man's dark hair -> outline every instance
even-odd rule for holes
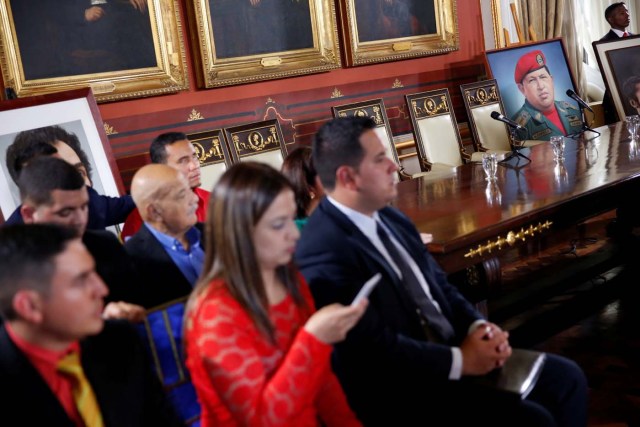
[[[50,156],[57,153],[57,149],[52,145],[48,143],[39,141],[32,141],[24,136],[20,132],[13,142],[7,149],[5,162],[9,173],[14,183],[18,183],[19,176],[24,166],[31,160],[39,156]]]
[[[623,93],[630,102],[632,100],[640,104],[640,101],[636,95],[636,88],[639,83],[640,85],[640,76],[631,76],[624,82],[623,87]]]
[[[52,203],[52,194],[53,190],[62,190],[66,191],[83,189],[85,185],[83,177],[74,166],[61,159],[55,157],[41,156],[32,160],[25,166],[20,174],[18,181],[18,185],[22,202],[29,200],[36,205],[43,205]]]
[[[324,124],[315,135],[312,148],[312,159],[323,186],[330,191],[334,189],[336,182],[336,172],[339,167],[345,165],[357,168],[365,154],[360,142],[360,138],[363,133],[376,127],[375,121],[368,117],[359,117],[353,116],[335,118]]]
[[[613,3],[606,8],[604,14],[605,18],[608,22],[610,17],[612,16],[615,10],[616,9],[621,6],[626,5],[626,3],[624,2],[615,2],[617,3]]]
[[[0,313],[6,320],[14,320],[17,316],[12,306],[12,299],[18,291],[24,289],[32,289],[46,294],[49,290],[51,280],[55,272],[55,263],[54,258],[65,250],[68,242],[77,238],[75,232],[69,228],[51,224],[31,224],[27,225],[13,225],[0,228]]]
[[[150,148],[150,157],[152,163],[162,164],[166,164],[167,159],[167,155],[165,147],[178,141],[184,140],[188,139],[185,133],[179,132],[169,132],[158,135],[152,142]]]
[[[92,168],[87,155],[82,148],[79,139],[75,134],[68,132],[60,126],[54,125],[20,132],[14,140],[7,150],[7,155],[6,162],[9,173],[13,180],[17,182],[20,171],[32,158],[42,155],[51,155],[57,152],[54,144],[58,141],[65,143],[75,152],[86,170],[89,179],[91,179]],[[51,148],[46,147],[48,144]]]

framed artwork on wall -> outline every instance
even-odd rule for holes
[[[361,65],[447,53],[459,49],[459,36],[457,22],[456,0],[338,0],[340,11],[345,61],[348,66]]]
[[[123,194],[123,186],[94,96],[89,88],[68,91],[0,102],[0,208],[5,219],[20,205],[19,189],[12,179],[6,165],[6,150],[20,132],[51,126],[58,126],[77,137],[83,150],[86,154],[93,172],[90,177],[93,187],[98,193],[114,197]]]
[[[524,139],[547,140],[553,135],[569,135],[581,131],[583,122],[581,111],[577,102],[566,94],[567,90],[575,91],[576,86],[561,37],[549,40],[516,45],[499,49],[485,51],[487,66],[492,78],[496,80],[506,116],[526,129],[528,136]],[[543,114],[552,111],[554,106],[558,118]]]
[[[5,87],[13,89],[18,98],[90,86],[98,102],[165,94],[188,89],[188,74],[180,20],[178,0],[85,1],[75,0],[62,1],[46,0],[9,0],[0,2],[0,61]]]
[[[640,36],[630,36],[611,41],[597,41],[592,43],[605,84],[611,95],[618,115],[621,119],[629,115],[635,115],[640,113]]]
[[[205,88],[218,87],[327,71],[341,66],[334,0],[193,0],[188,2],[194,22],[192,35],[199,47],[199,52],[196,56],[198,85]]]

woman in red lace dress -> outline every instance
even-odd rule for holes
[[[211,194],[206,225],[206,256],[202,276],[189,301],[185,321],[185,335],[187,364],[202,407],[201,426],[287,426],[304,427],[361,425],[349,407],[344,394],[330,367],[332,344],[341,341],[366,310],[366,302],[353,306],[331,305],[315,311],[313,300],[304,279],[292,266],[291,260],[299,233],[294,221],[296,208],[292,186],[278,171],[264,164],[244,162],[235,165],[225,173]]]

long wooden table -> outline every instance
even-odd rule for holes
[[[433,241],[427,247],[449,274],[482,264],[490,281],[500,281],[500,258],[507,250],[539,237],[576,224],[586,219],[614,209],[623,201],[640,196],[640,141],[630,141],[624,122],[599,128],[600,135],[588,131],[577,139],[566,138],[564,162],[559,163],[554,160],[550,143],[544,143],[521,151],[532,161],[517,156],[499,165],[497,181],[493,184],[487,183],[481,164],[471,163],[460,166],[452,177],[435,180],[418,178],[398,183],[399,194],[393,204],[409,216],[420,231],[433,234]]]

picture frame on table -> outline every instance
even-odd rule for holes
[[[505,115],[512,120],[516,120],[519,112],[525,104],[525,97],[514,77],[517,63],[522,56],[537,51],[543,52],[541,57],[536,56],[534,60],[547,66],[553,81],[554,98],[556,101],[567,102],[573,108],[580,110],[577,102],[567,95],[566,91],[570,89],[575,92],[576,88],[575,81],[567,57],[562,37],[548,40],[510,46],[504,48],[489,50],[485,52],[486,63],[491,77],[496,80],[505,111]],[[530,139],[536,139],[532,135]],[[581,121],[580,117],[575,118]]]
[[[610,41],[596,41],[592,44],[604,82],[613,100],[618,116],[622,119],[629,115],[640,114],[640,36],[635,35]]]
[[[456,5],[456,0],[338,0],[340,11],[345,62],[347,66],[354,66],[427,56],[448,53],[459,49],[459,36]]]
[[[93,188],[100,194],[116,197],[124,194],[124,188],[104,127],[95,98],[89,88],[68,91],[12,100],[0,101],[0,210],[5,221],[20,204],[20,198],[17,186],[13,181],[6,166],[6,153],[8,146],[12,144],[17,134],[21,132],[51,126],[58,126],[78,137],[81,147],[86,154],[92,170],[91,180]]]
[[[199,48],[195,55],[198,86],[202,88],[220,87],[321,72],[339,68],[341,64],[335,6],[334,0],[193,0],[188,3],[194,24],[192,28],[192,38]]]
[[[13,89],[19,98],[91,86],[96,102],[102,102],[173,93],[189,88],[188,74],[178,0],[132,0],[128,1],[82,0],[67,0],[63,2],[51,0],[9,0],[0,2],[0,63],[5,87]]]

